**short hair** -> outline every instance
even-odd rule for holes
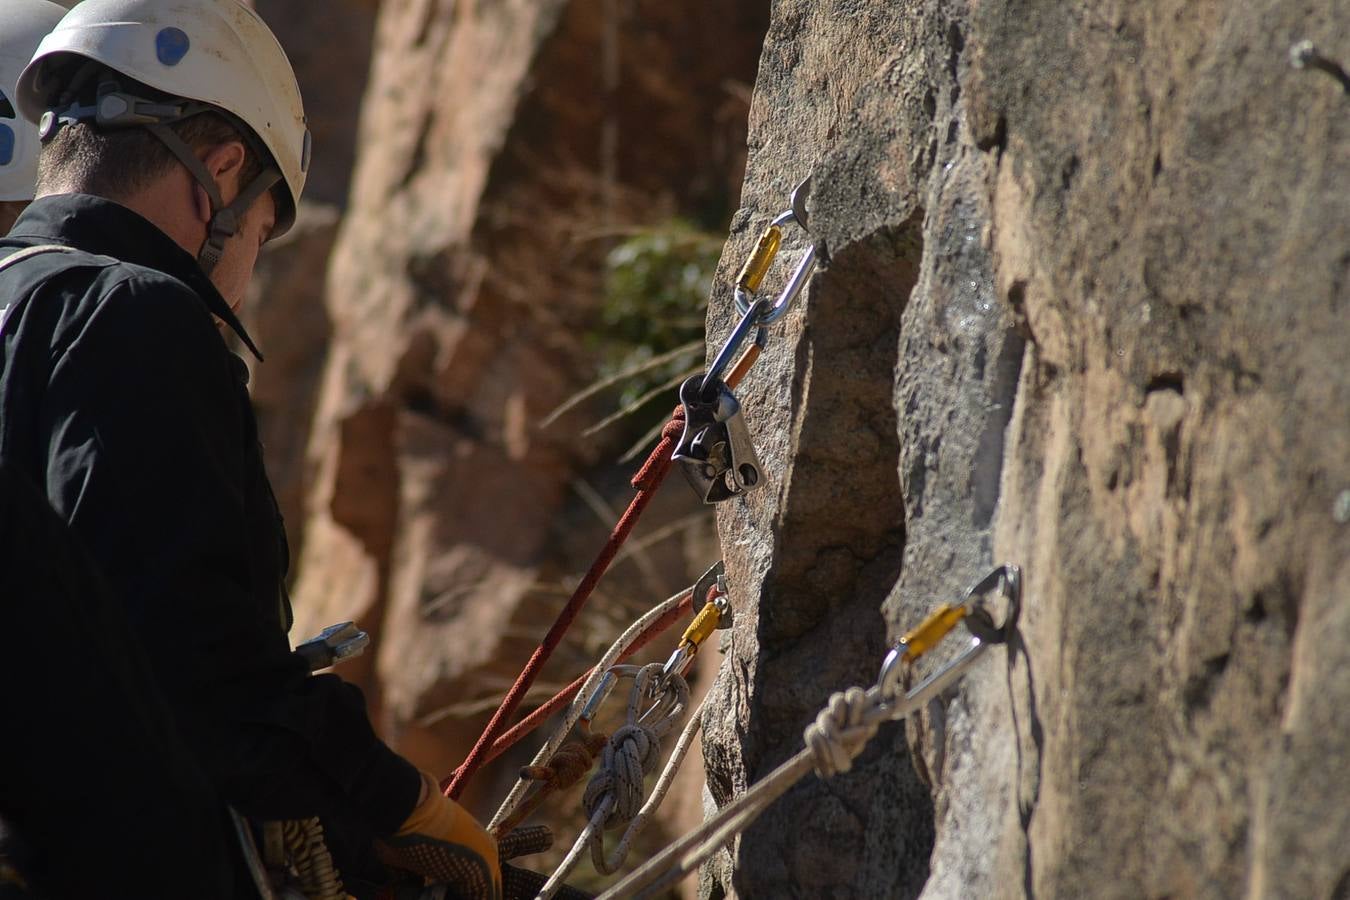
[[[38,160],[38,194],[66,187],[115,199],[132,195],[181,163],[165,144],[145,127],[101,129],[89,121],[60,126],[44,143]],[[241,189],[263,173],[267,163],[249,137],[222,112],[205,111],[168,125],[192,150],[237,141],[246,149],[240,180]],[[87,106],[96,103],[98,86],[113,80],[121,91],[155,102],[177,99],[101,66],[95,71],[81,71],[80,85],[60,98],[63,105],[77,101]]]

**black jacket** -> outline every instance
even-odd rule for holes
[[[380,836],[394,831],[414,806],[420,786],[418,772],[374,735],[359,691],[332,675],[310,676],[285,639],[292,617],[284,586],[288,557],[282,523],[264,469],[244,362],[228,350],[212,316],[226,323],[251,350],[253,343],[194,259],[148,221],[116,203],[85,194],[42,198],[31,205],[0,245],[0,258],[21,247],[60,242],[85,252],[34,256],[0,273],[0,306],[20,300],[0,339],[0,458],[33,479],[87,547],[132,619],[188,744],[227,802],[251,817],[347,819]]]
[[[44,898],[134,898],[191,896],[203,900],[231,900],[258,895],[246,873],[226,808],[184,744],[122,608],[112,598],[93,565],[29,480],[0,465],[0,632],[9,638],[0,658],[0,692],[5,725],[0,752],[0,854],[21,872],[37,896]]]

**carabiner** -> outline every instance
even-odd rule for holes
[[[924,683],[921,688],[951,677],[954,669],[966,666],[977,656],[980,648],[1005,642],[1015,627],[1020,611],[1022,592],[1021,569],[1013,564],[1005,564],[995,569],[966,591],[962,601],[956,605],[943,604],[920,625],[906,634],[885,658],[877,683],[888,701],[896,696],[903,666],[912,663],[939,644],[960,623],[964,623],[972,638],[971,647]],[[996,588],[1001,591],[1008,604],[1003,624],[995,626],[985,603],[986,597]]]
[[[658,690],[663,688],[672,675],[685,675],[692,664],[701,647],[714,632],[722,628],[724,619],[729,619],[730,606],[725,593],[720,592],[701,607],[682,636],[678,645],[663,667],[656,684]]]
[[[794,223],[808,234],[806,204],[810,191],[812,177],[808,175],[792,192],[789,209],[777,216],[767,228],[738,276],[734,292],[738,313],[743,316],[759,301],[755,295],[782,245],[782,227]],[[782,317],[809,281],[817,265],[816,249],[813,243],[805,253],[783,291],[775,302],[757,315],[755,324],[762,327],[772,324]]]
[[[757,321],[768,308],[767,301],[762,299],[755,302],[749,309],[742,311],[742,316],[704,376],[699,389],[701,397],[708,397],[713,384],[718,381],[753,329],[759,328],[756,338],[756,343],[762,345],[766,338],[766,331]]]
[[[642,667],[634,665],[616,665],[606,671],[594,689],[590,697],[585,704],[578,718],[588,727],[598,713],[600,707],[610,695],[621,677],[636,677]]]

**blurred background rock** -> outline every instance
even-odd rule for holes
[[[315,162],[298,226],[261,261],[247,321],[268,359],[252,375],[268,463],[292,543],[297,638],[337,620],[354,619],[375,637],[375,650],[341,671],[365,690],[384,736],[418,765],[443,775],[458,764],[629,500],[632,455],[644,456],[674,403],[673,379],[700,363],[708,288],[744,176],[749,98],[768,18],[766,0],[669,4],[652,0],[535,0],[495,3],[442,0],[256,0],[255,7],[286,46],[301,82],[315,142]],[[713,517],[681,483],[662,494],[529,697],[541,701],[584,669],[639,611],[685,586],[718,556]],[[473,780],[465,802],[486,816],[533,749],[529,742]],[[546,416],[579,391],[609,377],[607,388],[542,428]],[[569,820],[560,840],[580,829],[578,806],[569,796],[553,805]],[[686,825],[701,818],[697,786],[682,811]]]

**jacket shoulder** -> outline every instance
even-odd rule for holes
[[[187,283],[173,276],[149,267],[114,260],[113,264],[101,268],[90,286],[94,307],[91,311],[93,318],[114,316],[126,327],[150,329],[145,336],[160,340],[167,336],[166,332],[181,330],[214,334],[209,309],[204,299]]]

